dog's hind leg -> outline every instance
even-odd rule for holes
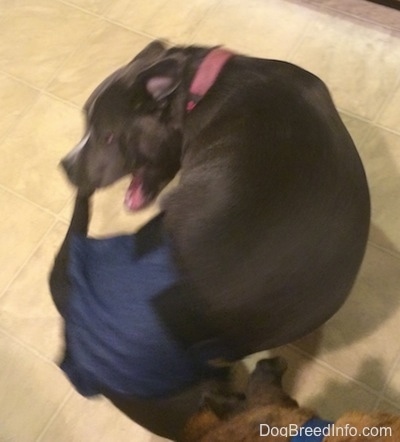
[[[76,196],[73,213],[70,225],[65,238],[57,255],[50,275],[49,282],[51,294],[56,307],[60,314],[64,316],[66,306],[70,291],[70,283],[68,275],[69,247],[69,242],[73,233],[78,233],[86,236],[88,231],[90,212],[90,195],[86,194],[81,194],[78,192]]]

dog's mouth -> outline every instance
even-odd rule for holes
[[[149,170],[149,168],[143,167],[135,171],[128,188],[125,193],[124,204],[127,210],[134,212],[145,208],[151,204],[165,187],[171,180],[173,176],[167,178],[163,175],[159,173],[157,175],[157,169]]]
[[[124,202],[126,208],[131,211],[135,211],[140,210],[144,208],[151,202],[149,198],[145,193],[144,188],[144,182],[143,178],[139,172],[133,177],[129,186],[126,192]]]

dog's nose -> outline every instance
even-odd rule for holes
[[[90,136],[88,132],[77,145],[61,160],[60,165],[64,170],[70,178],[73,174],[76,167],[77,163],[79,163],[83,152],[87,145]]]
[[[65,172],[69,177],[72,173],[73,165],[73,161],[71,161],[68,157],[64,157],[60,162],[59,164],[61,168],[65,171]]]
[[[272,372],[277,374],[281,374],[285,372],[287,368],[287,363],[285,359],[281,357],[273,357],[275,358],[263,359],[258,361],[256,367],[256,369],[264,372]]]
[[[65,156],[67,157],[62,158],[59,164],[59,165],[62,169],[66,175],[67,178],[73,185],[78,186],[82,185],[81,180],[78,179],[80,174],[79,171],[79,163],[76,158],[70,155]]]

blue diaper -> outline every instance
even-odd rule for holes
[[[174,393],[199,380],[211,371],[206,362],[193,357],[170,333],[154,310],[152,303],[160,294],[173,291],[176,296],[191,296],[188,288],[181,284],[180,275],[172,259],[169,246],[162,232],[162,215],[158,215],[136,234],[119,236],[106,239],[93,239],[76,235],[70,242],[69,273],[72,291],[65,319],[66,348],[61,367],[79,392],[85,396],[111,393],[124,396],[159,397]]]

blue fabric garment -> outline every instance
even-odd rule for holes
[[[152,307],[152,301],[166,290],[177,292],[182,291],[182,296],[191,296],[180,283],[180,276],[171,257],[170,250],[162,232],[162,217],[158,216],[135,235],[126,235],[103,239],[94,239],[75,235],[70,244],[69,269],[72,291],[65,319],[66,348],[61,367],[81,394],[87,396],[108,392],[124,396],[159,397],[173,393],[198,380],[210,370],[206,364],[193,357],[173,338],[162,323]]]
[[[322,442],[325,436],[329,434],[326,432],[333,422],[314,417],[307,421],[301,428],[303,432],[296,436],[292,437],[290,442]],[[305,434],[304,431],[305,429],[309,429],[310,433]]]

